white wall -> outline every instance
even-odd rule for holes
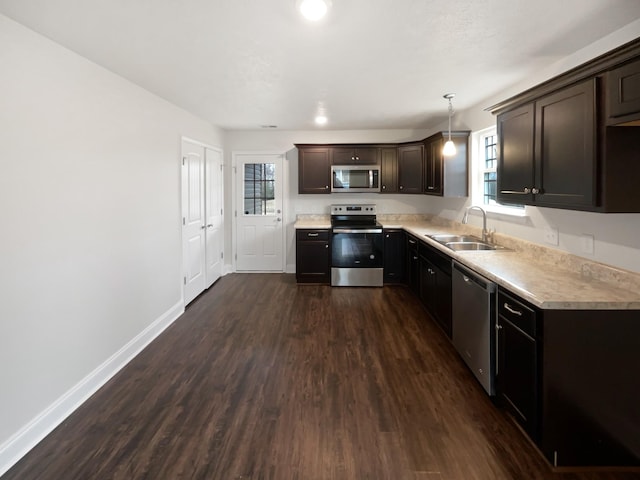
[[[118,362],[112,356],[157,321],[171,322],[182,310],[180,199],[180,135],[222,146],[222,133],[205,122],[0,15],[0,259],[0,473],[52,421],[91,386],[74,389],[93,372],[97,382]]]

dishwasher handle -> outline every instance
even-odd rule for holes
[[[454,260],[453,263],[453,269],[462,276],[466,284],[471,286],[473,285],[478,286],[489,293],[493,293],[495,291],[496,287],[495,283],[466,268],[459,263]]]

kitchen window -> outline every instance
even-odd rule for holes
[[[496,127],[492,127],[472,133],[472,204],[476,205],[480,205],[488,211],[507,215],[520,216],[525,216],[525,208],[521,206],[508,205],[500,204],[497,200],[497,153],[498,139]]]

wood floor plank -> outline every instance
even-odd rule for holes
[[[296,286],[293,274],[233,274],[224,277],[188,307],[187,312],[7,473],[1,480],[146,479],[340,480],[353,479],[435,480],[456,479],[632,480],[640,475],[631,473],[554,473],[506,416],[493,405],[446,338],[409,291],[403,287],[365,288],[336,288],[314,285]]]

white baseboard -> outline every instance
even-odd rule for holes
[[[119,350],[37,416],[0,446],[0,477],[8,470],[79,407],[83,403],[117,373],[171,324],[184,313],[184,302],[182,297],[179,302],[172,307]]]

